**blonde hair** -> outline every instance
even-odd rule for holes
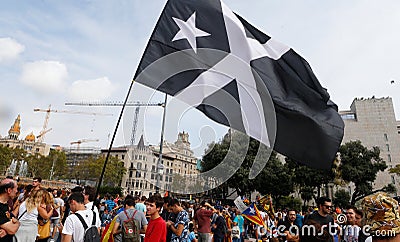
[[[48,192],[46,190],[40,189],[41,190],[34,191],[33,190],[28,198],[27,197],[26,204],[26,208],[29,213],[33,211],[34,209],[39,207],[41,203],[42,204],[50,204],[54,203],[54,201],[52,195]]]

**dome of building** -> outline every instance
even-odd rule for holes
[[[34,136],[33,132],[32,132],[25,137],[25,141],[31,142],[35,142],[35,134]]]

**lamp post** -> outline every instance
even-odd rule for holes
[[[164,105],[162,124],[161,135],[160,143],[159,158],[157,162],[156,171],[157,174],[156,179],[156,193],[159,193],[160,189],[160,175],[162,180],[162,176],[164,167],[162,163],[162,153],[164,138],[165,121],[166,113],[167,98],[167,94],[165,94],[165,98]]]

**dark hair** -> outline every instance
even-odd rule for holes
[[[147,203],[155,203],[157,209],[158,208],[162,208],[164,203],[164,201],[161,197],[156,195],[154,195],[150,196],[147,200]]]
[[[362,219],[364,216],[364,214],[362,210],[358,209],[354,210],[356,212],[354,213],[361,216]]]
[[[27,193],[31,192],[32,188],[33,190],[33,185],[31,184],[27,184],[29,185],[25,186],[25,188],[24,188],[26,192],[29,192]]]
[[[142,196],[140,200],[142,201],[146,201],[147,200],[146,196]]]
[[[88,199],[91,202],[95,200],[95,195],[96,191],[95,188],[87,185],[88,186],[84,186],[84,194],[89,196]]]
[[[9,176],[6,176],[7,179],[13,179],[13,176],[7,175]]]
[[[33,180],[37,180],[40,184],[42,182],[42,178],[40,177],[34,177]]]
[[[180,203],[177,199],[172,199],[168,202],[168,206],[171,206],[178,205],[179,207]]]
[[[129,194],[125,196],[125,199],[133,199],[134,201],[134,196],[130,194]]]
[[[357,207],[353,206],[354,205],[350,205],[346,207],[346,210],[352,209],[355,213],[357,211]]]
[[[84,202],[84,197],[82,193],[80,192],[75,192],[71,193],[71,194],[68,199],[68,202],[72,200],[73,200],[79,203],[83,204]]]
[[[205,206],[206,201],[204,200],[202,201],[201,201],[200,205],[203,206]]]
[[[14,188],[15,186],[15,182],[12,180],[11,180],[8,182],[0,185],[0,194],[6,193],[8,188]],[[8,179],[10,178],[5,178]]]
[[[83,188],[79,186],[77,186],[73,188],[72,187],[71,192],[75,193],[73,192],[78,192],[82,193],[83,192]]]
[[[168,204],[171,199],[170,197],[163,197],[164,203],[164,204]]]
[[[194,224],[193,223],[189,223],[189,224],[188,228],[189,232],[193,232],[194,230]]]
[[[135,201],[132,199],[128,199],[130,198],[126,199],[125,198],[124,205],[127,206],[135,206]]]
[[[325,202],[331,202],[331,199],[327,197],[320,197],[316,200],[317,206],[324,205]]]

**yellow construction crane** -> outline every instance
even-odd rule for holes
[[[34,111],[35,112],[45,112],[46,114],[45,119],[42,130],[40,132],[37,138],[38,138],[38,142],[43,142],[45,134],[49,132],[52,129],[47,129],[48,124],[50,115],[51,112],[56,113],[62,113],[88,115],[95,115],[108,116],[112,116],[112,114],[102,113],[90,112],[86,112],[70,110],[59,110],[51,109],[51,105],[48,105],[50,106],[46,109],[35,108]]]

